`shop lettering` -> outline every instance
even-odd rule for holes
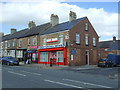
[[[51,48],[64,47],[64,45],[60,44],[59,45],[55,45],[43,46],[39,46],[38,49],[42,49]]]

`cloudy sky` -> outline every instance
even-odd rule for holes
[[[21,0],[2,0],[0,3],[0,25],[2,25],[2,29],[1,29],[5,34],[9,34],[11,28],[16,28],[18,31],[28,27],[28,22],[32,20],[38,25],[46,23],[50,21],[50,15],[53,13],[58,15],[60,20],[60,23],[68,21],[69,17],[68,17],[70,9],[71,10],[77,13],[77,18],[81,18],[82,17],[87,16],[90,21],[98,34],[100,36],[100,40],[108,40],[112,39],[113,36],[118,36],[118,2],[79,2],[73,2],[65,0],[27,0],[29,1]]]

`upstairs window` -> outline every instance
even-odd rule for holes
[[[33,38],[33,45],[37,45],[37,43],[36,38]]]
[[[7,46],[8,42],[6,40],[5,42],[5,48],[7,48]]]
[[[19,47],[22,47],[22,40],[19,40]]]
[[[80,34],[78,33],[76,33],[76,43],[79,44],[80,44]]]
[[[97,38],[93,37],[93,46],[96,46],[96,39]]]
[[[85,34],[85,45],[88,45],[88,34]]]
[[[46,38],[44,38],[43,41],[43,46],[46,46]]]
[[[13,40],[12,42],[13,48],[15,45],[15,40]]]
[[[88,23],[85,23],[85,31],[88,31]]]
[[[8,41],[8,47],[10,47],[10,41]]]
[[[59,35],[59,44],[63,44],[63,35]]]
[[[28,37],[28,45],[30,45],[30,39]]]

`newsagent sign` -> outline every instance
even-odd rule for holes
[[[52,48],[65,47],[64,45],[60,44],[56,45],[52,45],[46,46],[39,46],[38,49],[43,49]]]

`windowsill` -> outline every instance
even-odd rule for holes
[[[90,45],[85,45],[88,46]]]
[[[80,45],[80,43],[76,43],[76,45]]]

